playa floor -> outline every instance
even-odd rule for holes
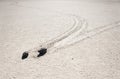
[[[84,18],[87,23],[87,26],[84,31],[88,31],[108,25],[108,28],[111,23],[120,22],[120,1],[118,0],[62,0],[20,0],[21,1],[13,0],[9,1],[0,0],[0,56],[0,79],[120,79],[120,34],[120,27],[114,27],[107,30],[101,32],[84,40],[80,40],[79,41],[80,37],[72,40],[73,41],[79,40],[78,42],[68,46],[66,46],[50,53],[50,52],[39,58],[31,56],[24,60],[20,59],[24,51],[33,49],[33,48],[38,46],[42,43],[52,39],[65,32],[73,26],[74,26],[74,21],[72,16],[77,16],[81,18]],[[71,43],[71,40],[68,43],[66,40],[55,45],[60,46]],[[73,36],[72,38],[74,38],[74,34]]]

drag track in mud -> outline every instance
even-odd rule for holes
[[[74,15],[69,15],[69,17],[71,17],[73,19],[74,23],[72,27],[62,34],[61,34],[58,36],[46,42],[43,43],[42,42],[40,46],[36,47],[35,48],[28,51],[30,53],[34,53],[41,49],[42,48],[47,48],[48,52],[48,54],[50,54],[55,53],[55,51],[60,49],[65,48],[72,45],[77,43],[81,41],[94,36],[98,34],[113,28],[120,26],[120,21],[116,22],[103,26],[87,31],[86,29],[88,25],[86,20],[78,16]]]
[[[48,41],[42,43],[38,46],[34,48],[27,51],[28,52],[32,55],[38,56],[35,54],[39,54],[35,52],[37,52],[42,48],[46,48],[48,50],[48,54],[56,53],[55,52],[55,51],[60,49],[65,48],[72,45],[77,43],[81,41],[96,35],[98,35],[98,34],[113,28],[120,26],[120,21],[114,22],[110,24],[102,26],[99,27],[88,31],[86,29],[88,26],[87,21],[83,18],[79,16],[71,14],[65,14],[58,12],[56,13],[59,13],[63,16],[67,16],[71,18],[72,20],[73,18],[74,23],[71,28],[67,30],[67,31],[52,39]],[[24,6],[16,4],[13,4],[16,6],[29,8],[34,9],[38,9],[39,11],[39,8],[29,7]]]

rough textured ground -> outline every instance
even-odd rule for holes
[[[85,30],[89,30],[109,24],[120,20],[120,2],[117,0],[90,0],[92,1],[86,0],[61,0],[63,1],[57,0],[39,0],[35,1],[31,0],[30,1],[26,0],[16,1],[15,0],[9,1],[5,1],[1,0],[0,3],[0,59],[0,79],[120,79],[120,62],[120,27],[117,27],[103,32],[95,36],[80,42],[76,44],[63,49],[61,49],[53,53],[47,54],[44,56],[40,58],[35,58],[31,57],[25,60],[21,60],[21,56],[23,52],[37,46],[42,42],[44,42],[53,38],[64,32],[73,25],[73,19],[70,17],[66,16],[66,14],[71,14],[79,16],[85,18],[89,24],[87,29]]]

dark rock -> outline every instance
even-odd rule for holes
[[[22,59],[26,59],[28,56],[28,52],[24,52],[22,55]]]
[[[47,49],[45,48],[40,48],[42,49],[38,50],[39,53],[37,57],[39,57],[45,55],[47,53]]]

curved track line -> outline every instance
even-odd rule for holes
[[[84,20],[83,20],[81,25],[82,27],[77,29],[76,31],[63,40],[54,45],[54,47],[55,47],[59,46],[59,48],[62,44],[63,46],[67,44],[68,41],[75,38],[84,33],[87,26],[87,22]],[[80,27],[79,23],[78,26],[79,27]]]
[[[78,17],[74,15],[73,17],[72,15],[74,22],[74,24],[71,29],[70,29],[64,33],[63,33],[55,38],[51,41],[49,41],[48,45],[47,43],[48,47],[46,48],[49,48],[54,45],[54,44],[59,42],[67,38],[73,34],[74,33],[78,31],[80,32],[84,30],[85,30],[85,26],[83,26],[83,21],[84,23],[83,19],[79,18],[81,17],[78,18]]]

